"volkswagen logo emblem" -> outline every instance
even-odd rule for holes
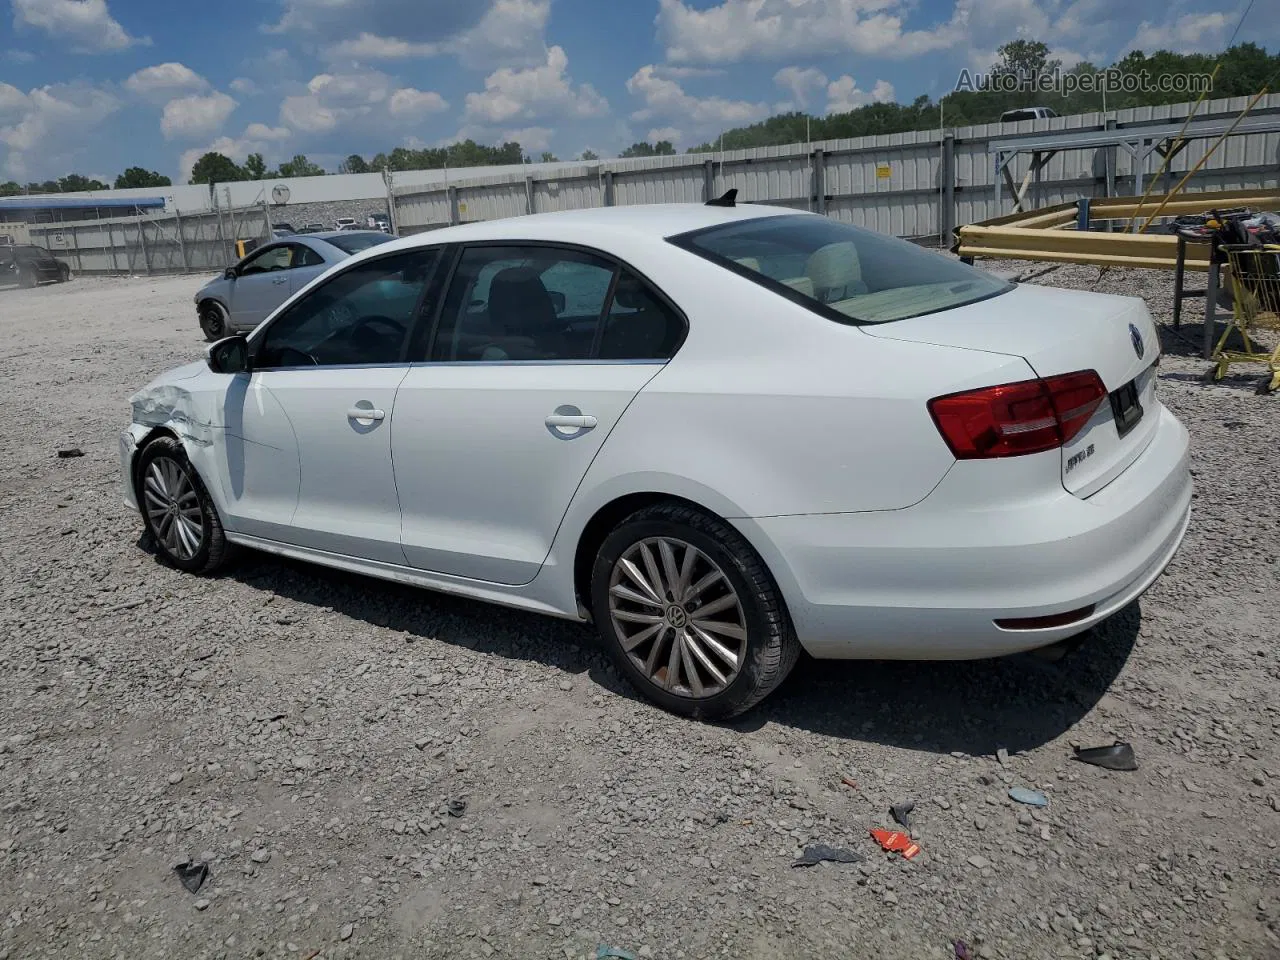
[[[683,607],[679,605],[671,605],[666,612],[666,618],[670,626],[676,629],[682,629],[688,624],[688,617],[687,613]]]
[[[1145,348],[1142,336],[1138,328],[1133,324],[1129,324],[1129,331],[1130,337],[1136,355],[1140,359],[1144,356]]]

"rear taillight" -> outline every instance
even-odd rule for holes
[[[935,423],[957,459],[997,458],[1030,454],[1058,448],[1076,436],[1089,420],[1107,394],[1105,386],[1096,372],[1090,370],[1046,378],[978,389],[933,399],[928,406]]]

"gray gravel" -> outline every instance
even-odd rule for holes
[[[190,301],[195,278],[78,280],[66,286],[0,293],[0,492],[0,957],[592,958],[601,943],[653,958],[949,958],[959,937],[980,957],[1257,958],[1280,956],[1280,731],[1277,592],[1280,549],[1280,398],[1255,396],[1252,375],[1209,387],[1197,380],[1205,364],[1169,335],[1160,386],[1163,398],[1192,429],[1198,490],[1195,519],[1183,550],[1149,594],[1057,664],[1029,657],[973,664],[803,664],[774,699],[735,725],[706,726],[671,718],[634,698],[578,627],[251,554],[225,577],[201,580],[162,567],[139,544],[140,522],[119,501],[116,440],[132,389],[203,349]],[[880,852],[867,829],[894,826],[887,808],[909,799],[919,856],[907,862]],[[1118,737],[1134,743],[1141,769],[1117,774],[1070,761],[1073,745],[1108,744]],[[1168,317],[1167,275],[1112,271],[1098,288],[1146,295],[1160,319]],[[791,868],[810,843],[854,848],[866,862]],[[206,860],[211,874],[196,896],[184,890],[172,867],[186,860]],[[1036,282],[1089,287],[1099,271],[1068,267]],[[1011,785],[1044,791],[1047,809],[1014,804]],[[69,445],[85,457],[56,458]]]

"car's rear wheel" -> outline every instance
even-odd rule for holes
[[[32,268],[28,266],[19,267],[18,274],[18,283],[21,288],[34,288],[38,282],[38,277],[36,271]]]
[[[739,533],[723,521],[688,505],[668,501],[645,509],[625,520],[607,537],[596,555],[591,584],[593,617],[608,654],[636,689],[666,710],[695,718],[722,719],[743,713],[768,695],[784,680],[797,661],[800,648],[778,588],[759,556]]]
[[[62,282],[64,283],[70,280],[71,276],[71,271],[69,266],[63,263],[59,268],[58,282]]]
[[[140,455],[136,473],[137,498],[146,528],[162,558],[176,568],[193,573],[212,573],[230,558],[231,550],[215,507],[207,491],[178,440],[165,436],[156,439],[146,446]]]
[[[225,310],[215,301],[207,301],[201,305],[199,312],[199,319],[201,327],[208,341],[212,342],[222,339],[227,336],[228,327]]]

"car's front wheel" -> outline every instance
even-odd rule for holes
[[[69,281],[71,277],[71,271],[69,266],[63,263],[59,268],[58,282],[64,283]]]
[[[28,266],[23,266],[18,269],[18,283],[21,288],[27,289],[36,287],[38,283],[38,276],[35,270]]]
[[[140,453],[136,474],[137,497],[146,528],[162,558],[176,568],[192,573],[211,573],[223,565],[230,556],[231,550],[215,507],[198,475],[188,459],[180,442],[165,435],[153,441]]]
[[[214,342],[228,336],[228,327],[226,314],[223,308],[216,301],[207,301],[200,306],[199,313],[199,319],[202,330],[209,342]]]
[[[778,587],[759,556],[739,533],[722,520],[682,503],[666,502],[642,510],[621,523],[602,543],[594,563],[591,585],[593,617],[609,656],[638,691],[667,710],[695,718],[722,719],[744,713],[774,690],[795,666],[800,648]]]

